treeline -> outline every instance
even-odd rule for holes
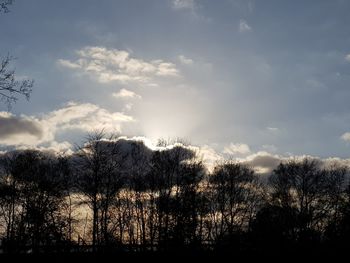
[[[34,150],[12,151],[0,155],[0,229],[2,253],[76,252],[81,251],[167,251],[171,250],[210,251],[268,251],[272,249],[294,249],[326,246],[342,249],[350,240],[350,189],[348,179],[348,167],[336,165],[325,167],[317,160],[307,158],[282,162],[272,173],[267,183],[259,179],[252,168],[242,163],[227,160],[217,164],[213,171],[208,171],[194,150],[179,144],[152,151],[140,141],[106,139],[102,133],[93,134],[71,155],[65,156]]]

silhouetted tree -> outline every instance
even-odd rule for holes
[[[348,185],[343,192],[342,198],[340,202],[337,206],[336,217],[329,221],[325,231],[326,240],[330,243],[334,245],[338,246],[343,249],[346,248],[346,244],[350,243],[350,185]]]
[[[151,161],[151,170],[147,177],[150,184],[150,188],[153,190],[157,197],[156,201],[158,233],[158,243],[163,247],[167,247],[171,239],[171,230],[173,225],[172,208],[173,195],[179,190],[177,182],[180,182],[181,172],[183,168],[183,162],[194,157],[195,153],[191,150],[186,148],[181,145],[177,145],[172,148],[167,150],[158,150],[153,153]]]
[[[169,200],[170,211],[169,211],[172,221],[169,231],[169,238],[171,242],[171,246],[174,247],[181,248],[191,246],[199,246],[199,241],[202,239],[197,235],[199,216],[199,197],[200,199],[199,191],[200,183],[204,177],[205,171],[203,164],[194,157],[181,163],[181,169],[176,179],[172,194]]]
[[[0,233],[2,250],[6,252],[39,252],[84,250],[88,240],[92,242],[93,251],[123,248],[129,251],[166,250],[191,251],[212,249],[227,252],[258,251],[271,253],[280,252],[319,251],[325,245],[338,249],[344,249],[350,240],[350,189],[348,179],[348,168],[337,164],[307,158],[282,162],[273,172],[265,186],[250,167],[244,164],[232,161],[221,161],[210,174],[193,149],[180,143],[169,145],[163,141],[159,148],[151,150],[143,142],[107,136],[101,131],[89,135],[84,143],[70,157],[36,150],[13,151],[0,154]],[[91,236],[85,239],[85,228],[91,221]],[[81,213],[87,213],[86,219],[81,222]]]
[[[78,206],[75,195],[76,195],[74,187],[75,182],[73,177],[72,168],[70,167],[69,158],[68,156],[57,156],[56,163],[56,171],[61,179],[62,195],[65,197],[61,205],[61,210],[65,217],[66,225],[64,235],[69,242],[73,242],[74,225],[78,223],[78,220],[74,218],[74,211]]]
[[[18,180],[12,175],[12,168],[14,164],[14,159],[9,153],[1,156],[0,161],[0,195],[1,217],[2,227],[5,231],[5,234],[2,240],[11,246],[10,243],[14,243],[15,237],[17,214],[19,213],[20,193],[20,189]]]
[[[37,252],[41,245],[58,245],[67,239],[64,235],[66,226],[66,219],[61,209],[64,197],[63,185],[61,175],[57,166],[56,158],[37,151],[32,151],[29,150],[21,152],[13,152],[9,153],[5,160],[6,181],[1,184],[7,186],[8,192],[8,210],[6,218],[8,218],[7,231],[5,242],[11,249],[18,247],[20,250],[21,246],[30,248],[33,252]]]
[[[306,241],[309,242],[315,239],[319,241],[322,236],[323,231],[329,220],[336,220],[339,211],[338,207],[340,203],[341,194],[344,187],[344,180],[347,169],[340,167],[322,168],[320,162],[314,159],[305,158],[299,161],[295,160],[280,164],[275,170],[270,180],[272,191],[272,202],[278,206],[288,210],[295,210],[297,215],[296,227],[295,231],[296,239],[302,242]]]
[[[261,189],[253,170],[243,164],[231,161],[227,161],[222,164],[217,165],[209,178],[210,188],[210,214],[212,225],[210,228],[210,234],[215,242],[221,242],[221,241],[232,237],[241,231],[248,230],[249,224],[257,209],[258,209],[256,200],[261,200]]]
[[[74,167],[77,178],[77,188],[83,193],[87,199],[87,203],[92,210],[92,242],[94,250],[99,245],[108,243],[110,237],[108,228],[110,217],[109,213],[111,205],[117,194],[124,184],[124,180],[119,170],[123,156],[119,150],[118,146],[115,142],[112,137],[106,139],[103,130],[89,135],[83,146],[79,147],[74,158]]]
[[[253,246],[264,251],[269,252],[273,250],[279,250],[289,248],[295,244],[296,238],[296,233],[298,218],[298,214],[296,209],[289,207],[282,207],[267,203],[267,204],[258,211],[251,225],[251,235]]]

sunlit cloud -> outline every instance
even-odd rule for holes
[[[134,98],[141,99],[141,96],[132,91],[128,90],[123,88],[124,89],[122,89],[118,92],[112,94],[113,97],[120,99],[132,99]]]
[[[103,129],[111,131],[120,131],[122,123],[134,121],[133,117],[124,114],[119,112],[111,112],[94,104],[88,103],[82,103],[70,102],[64,107],[60,109],[47,114],[44,118],[45,121],[51,124],[58,129],[64,130],[69,129],[79,129],[88,131],[90,130]]]
[[[108,49],[104,47],[86,47],[75,52],[77,53],[78,58],[74,60],[61,59],[57,60],[58,65],[73,70],[79,70],[79,71],[96,77],[97,81],[101,83],[107,83],[115,81],[123,83],[133,83],[155,85],[155,83],[158,78],[171,77],[177,77],[180,75],[179,71],[174,63],[169,62],[159,59],[148,61],[132,57],[128,51],[115,49]]]
[[[39,145],[33,145],[25,144],[17,145],[16,148],[18,150],[25,150],[29,149],[34,150],[38,150],[44,152],[49,152],[53,154],[62,154],[69,155],[73,154],[74,150],[74,146],[70,143],[66,141],[60,142],[54,141],[53,141]]]
[[[350,142],[350,132],[347,132],[341,135],[341,139],[347,142]]]
[[[224,160],[223,156],[221,155],[211,147],[207,145],[204,145],[200,147],[199,148],[198,154],[201,159],[202,157],[203,162],[210,172],[211,171],[212,171],[217,163],[218,163],[223,160]]]
[[[225,154],[232,155],[240,155],[249,154],[251,152],[250,148],[247,144],[239,143],[233,144],[235,143],[230,143],[228,146],[224,147],[223,153]]]
[[[88,103],[70,102],[63,107],[40,116],[29,116],[23,115],[17,116],[7,113],[0,112],[0,145],[39,145],[45,143],[49,143],[51,148],[61,148],[68,145],[56,141],[56,133],[68,132],[74,130],[79,130],[83,132],[90,132],[96,130],[104,130],[107,132],[122,132],[122,124],[136,121],[133,117],[120,112],[111,112],[94,104]]]

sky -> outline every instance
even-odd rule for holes
[[[4,104],[0,105],[0,150],[31,147],[65,150],[80,142],[86,133],[98,129],[119,133],[127,137],[139,136],[154,141],[160,138],[182,138],[201,148],[213,158],[217,156],[229,156],[237,158],[254,158],[309,155],[325,158],[348,158],[350,151],[350,1],[342,0],[294,1],[268,0],[264,1],[244,0],[125,0],[77,1],[15,0],[10,13],[0,15],[0,54],[3,58],[8,53],[17,58],[12,65],[19,79],[31,78],[35,81],[30,101],[21,98],[9,112]]]

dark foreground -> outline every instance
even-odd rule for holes
[[[126,252],[120,251],[110,252],[98,252],[52,253],[24,254],[0,254],[0,262],[11,262],[15,261],[32,262],[42,261],[47,262],[63,262],[68,260],[73,261],[77,260],[81,262],[139,262],[143,261],[160,262],[186,261],[199,262],[203,260],[217,261],[228,262],[266,260],[270,262],[293,262],[302,260],[311,262],[323,260],[332,261],[339,259],[347,259],[349,252],[345,245],[341,247],[332,247],[302,248],[266,249],[265,251],[259,250],[236,250],[198,251],[180,250],[156,252],[155,251],[139,252]]]

